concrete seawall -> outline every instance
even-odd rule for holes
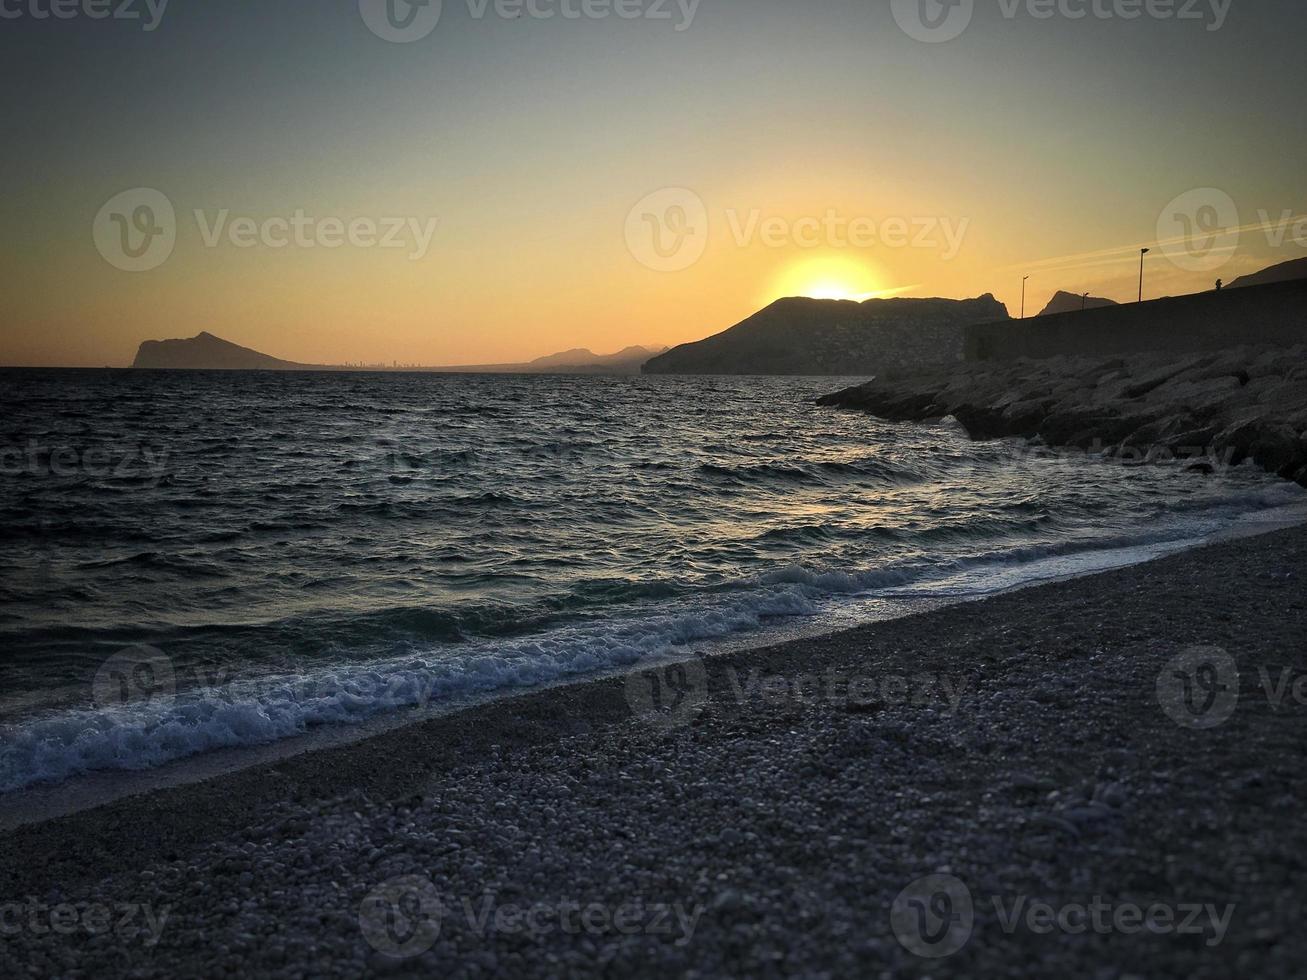
[[[1063,355],[1108,356],[1154,351],[1181,353],[1214,350],[1240,345],[1290,346],[1307,343],[1307,279],[1269,285],[1224,290],[1129,305],[970,326],[964,330],[964,355],[967,361],[1044,359]]]

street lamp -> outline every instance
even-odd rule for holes
[[[1152,250],[1149,248],[1142,248],[1140,255],[1139,297],[1138,301],[1142,304],[1143,274],[1144,276],[1144,257]]]
[[[1026,287],[1026,283],[1030,276],[1025,276],[1022,281],[1021,319],[1025,319],[1025,307]]]
[[[1086,310],[1087,302],[1087,298],[1089,294],[1087,291],[1086,293],[1082,294],[1082,311]]]

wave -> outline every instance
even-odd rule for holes
[[[100,770],[141,770],[214,749],[264,744],[292,737],[324,724],[360,724],[380,714],[488,691],[531,687],[637,663],[645,658],[667,655],[695,643],[758,629],[768,617],[815,615],[818,606],[799,589],[778,589],[759,592],[719,606],[627,622],[587,624],[555,630],[545,635],[451,651],[311,671],[304,675],[245,680],[118,707],[65,711],[30,720],[7,731],[0,753],[0,793]]]
[[[852,570],[795,563],[709,589],[688,590],[666,582],[597,581],[572,598],[583,601],[644,598],[674,610],[550,625],[531,635],[458,642],[389,658],[309,669],[301,674],[237,680],[219,687],[203,686],[163,699],[111,708],[64,710],[11,725],[0,749],[0,792],[8,792],[93,771],[145,769],[214,749],[264,744],[299,735],[321,725],[358,725],[387,712],[428,706],[471,695],[528,688],[630,666],[646,658],[688,653],[693,645],[759,631],[779,617],[815,617],[840,597],[935,598],[972,597],[1059,575],[1081,573],[1136,561],[1196,542],[1219,522],[1208,520],[1071,540],[1011,546],[944,561],[923,557],[873,569]],[[389,628],[402,625],[448,641],[467,636],[466,627],[512,617],[505,609],[488,609],[457,622],[453,615],[412,608],[380,614]],[[1277,487],[1226,501],[1227,508],[1276,507],[1303,501],[1297,488]],[[376,618],[364,616],[365,634],[381,625]]]

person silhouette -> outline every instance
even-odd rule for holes
[[[1216,292],[1222,291],[1223,287],[1223,282],[1221,279],[1217,279],[1215,285]]]

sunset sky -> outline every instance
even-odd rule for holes
[[[970,297],[992,291],[1017,316],[1023,275],[1031,275],[1026,311],[1038,312],[1056,289],[1134,300],[1140,248],[1185,225],[1243,228],[1206,253],[1172,241],[1148,257],[1146,295],[1197,291],[1272,263],[1307,256],[1307,58],[1307,6],[1285,0],[1199,0],[1188,18],[1123,17],[1126,0],[1064,1],[1089,16],[1037,18],[1023,1],[975,0],[969,25],[950,41],[919,41],[900,23],[915,4],[886,0],[700,0],[621,0],[630,18],[595,0],[584,17],[582,0],[542,0],[508,18],[474,0],[445,0],[438,22],[423,38],[395,44],[370,28],[359,0],[171,0],[154,25],[145,0],[134,3],[144,19],[40,18],[50,0],[5,0],[0,49],[5,67],[0,364],[89,366],[129,364],[140,341],[209,332],[281,357],[308,362],[406,362],[433,365],[521,360],[580,345],[605,353],[633,344],[676,344],[713,334],[782,295]],[[175,249],[148,271],[126,272],[103,254],[141,215],[105,205],[133,188],[153,189],[175,208]],[[298,211],[308,223],[300,245],[286,229]],[[377,240],[393,229],[398,248],[376,247]],[[1261,230],[1262,211],[1283,227]]]

